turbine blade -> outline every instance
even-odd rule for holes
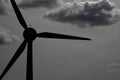
[[[80,37],[68,35],[60,34],[47,32],[42,32],[44,33],[39,33],[38,32],[37,37],[46,38],[61,39],[65,39],[78,40],[92,40],[90,38]]]
[[[2,79],[8,71],[19,57],[22,53],[24,50],[27,43],[27,41],[23,41],[23,42],[18,49],[8,64],[4,70],[0,77],[0,80],[2,80]]]
[[[15,1],[14,0],[10,0],[14,10],[18,19],[18,20],[24,29],[28,28],[28,27],[20,11]]]
[[[27,60],[27,68],[26,66],[27,70],[26,75],[26,80],[33,80],[33,42],[31,41],[28,42],[28,47]]]

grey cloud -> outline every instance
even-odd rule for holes
[[[24,0],[19,3],[19,7],[24,8],[33,8],[40,7],[49,8],[53,8],[58,6],[62,3],[61,2],[60,0]]]
[[[110,65],[109,63],[106,67],[110,70],[109,71],[115,72],[113,71],[119,71],[120,69],[120,64],[118,63],[112,63]]]
[[[0,27],[0,45],[1,45],[9,44],[15,41],[19,41],[19,39],[16,35],[12,34],[9,30],[4,29]]]
[[[115,62],[110,63],[100,64],[100,66],[101,68],[107,70],[105,71],[113,72],[117,72],[118,71],[119,73],[120,69],[120,64]]]
[[[115,4],[111,2],[108,0],[91,1],[87,1],[83,2],[79,0],[71,2],[69,2],[62,4],[62,6],[58,8],[47,12],[44,17],[45,18],[55,21],[61,22],[63,23],[67,23],[75,25],[82,27],[90,27],[97,26],[106,25],[110,25],[115,23],[120,20],[120,11],[119,9],[115,9]]]

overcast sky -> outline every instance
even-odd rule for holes
[[[33,3],[35,5],[32,5],[29,1],[33,1],[31,0],[27,0],[22,2],[18,0],[15,1],[17,1],[19,5],[24,3],[24,7],[21,7],[21,11],[26,20],[26,22],[34,28],[39,32],[49,31],[50,32],[62,33],[71,35],[88,37],[92,39],[92,41],[77,41],[65,40],[43,39],[39,39],[39,38],[34,41],[34,80],[88,80],[120,80],[120,75],[119,77],[120,71],[120,50],[119,52],[120,44],[120,29],[119,24],[120,26],[119,17],[119,13],[114,13],[114,15],[117,15],[117,18],[115,17],[111,11],[111,10],[118,9],[120,8],[119,3],[120,5],[120,0],[110,0],[110,2],[115,3],[115,5],[114,9],[109,6],[109,10],[107,7],[107,11],[105,15],[112,15],[112,17],[105,17],[100,20],[104,20],[103,19],[107,22],[105,23],[101,22],[101,25],[98,21],[96,25],[95,22],[97,20],[90,21],[86,19],[82,22],[81,18],[77,19],[75,18],[78,17],[77,13],[74,13],[76,11],[80,8],[79,7],[74,9],[72,3],[73,3],[73,0],[64,0],[64,2],[59,3],[58,1],[56,5],[49,4],[48,8],[45,3],[41,5]],[[6,34],[7,34],[11,33],[12,35],[7,35],[7,39],[12,41],[8,44],[0,45],[0,73],[1,73],[21,43],[23,39],[22,35],[23,29],[17,20],[11,5],[8,1],[5,5],[1,0],[0,4],[4,6],[0,6],[0,10],[3,12],[6,10],[9,15],[5,15],[4,13],[0,14],[0,26],[3,26],[2,28],[0,27],[0,31],[4,29]],[[7,74],[3,79],[4,80],[25,80],[26,66],[26,49],[21,56]],[[68,12],[67,12],[65,7],[65,9],[64,16],[67,15],[67,17],[61,18],[55,16],[60,14],[57,12],[61,12],[64,10],[63,3],[65,6],[69,4],[65,2],[69,2],[72,6],[69,6],[73,8],[71,8],[67,7]],[[66,14],[71,10],[74,12],[70,14]],[[2,39],[6,40],[6,36],[4,34]],[[87,26],[83,27],[83,23],[87,24]],[[0,36],[5,33],[0,32]],[[56,3],[55,0],[50,0]],[[69,20],[67,19],[72,19],[71,18],[75,20]],[[98,0],[94,0],[92,1],[97,1],[98,3]],[[58,9],[52,9],[56,7]],[[97,12],[100,14],[101,16],[101,12]],[[55,15],[53,16],[49,15],[51,14]],[[47,15],[47,18],[43,17]],[[10,30],[7,33],[6,30]],[[79,23],[79,20],[81,24],[77,24]],[[38,1],[40,0],[36,0],[34,1]],[[83,0],[81,1],[85,1],[87,0]],[[27,7],[25,6],[27,3]],[[25,2],[27,1],[30,3]],[[92,14],[91,12],[88,13]],[[16,40],[17,38],[18,42]],[[91,1],[93,0],[88,0]],[[44,6],[42,5],[45,4]],[[61,8],[62,5],[62,10]],[[74,21],[76,20],[77,22]]]

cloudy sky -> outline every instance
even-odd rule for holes
[[[119,59],[120,53],[119,49],[120,45],[120,26],[119,28],[120,23],[119,18],[120,20],[120,11],[119,13],[120,5],[119,7],[120,1],[118,0],[88,0],[90,1],[84,0],[79,1],[69,0],[65,0],[61,1],[57,0],[16,0],[16,1],[20,8],[22,13],[25,18],[27,23],[37,30],[39,32],[49,31],[50,32],[62,33],[71,35],[88,37],[92,39],[92,41],[77,41],[65,40],[43,39],[36,39],[34,42],[34,80],[90,80],[120,80],[120,57]],[[17,20],[11,5],[8,0],[0,0],[0,56],[0,73],[1,73],[21,43],[23,39],[22,35],[23,29]],[[4,78],[3,80],[25,80],[26,60],[26,49],[21,56],[7,74]]]

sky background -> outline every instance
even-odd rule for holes
[[[81,28],[75,25],[74,25],[63,23],[58,22],[46,19],[43,19],[44,14],[45,14],[47,9],[46,9],[39,7],[40,8],[35,8],[21,9],[21,11],[27,23],[37,30],[37,32],[48,32],[46,31],[53,32],[67,34],[71,35],[88,37],[92,39],[92,41],[80,41],[64,40],[44,39],[39,38],[34,41],[34,71],[34,80],[120,80],[120,75],[119,77],[120,71],[120,50],[119,52],[120,44],[120,26],[119,28],[120,22],[111,25],[85,28]],[[14,34],[18,36],[19,36],[20,40],[19,42],[12,42],[11,44],[1,45],[0,46],[0,72],[1,74],[3,70],[17,49],[23,40],[22,34],[23,30],[21,26],[18,22],[14,13],[12,6],[9,6],[9,15],[0,15],[0,24],[4,29],[8,29],[9,30]],[[4,80],[25,80],[26,68],[26,49],[14,65],[9,71],[3,79]],[[120,0],[109,0],[112,2],[116,4],[116,8],[120,8],[119,3],[120,5]],[[63,0],[67,2],[73,0]]]

